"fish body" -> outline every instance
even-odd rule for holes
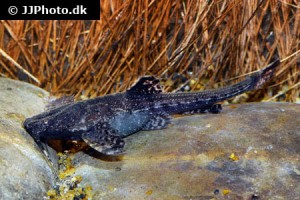
[[[42,149],[42,144],[51,139],[70,140],[84,140],[89,146],[102,153],[110,155],[116,155],[124,153],[125,137],[142,130],[153,130],[166,128],[171,121],[171,116],[175,114],[194,114],[206,112],[219,113],[221,108],[220,102],[248,91],[258,89],[273,76],[275,69],[280,65],[280,61],[276,60],[265,68],[249,76],[245,80],[230,86],[218,89],[198,92],[163,93],[159,80],[152,76],[146,76],[139,79],[130,89],[123,93],[119,93],[82,101],[68,103],[59,107],[54,108],[25,120],[24,127]]]

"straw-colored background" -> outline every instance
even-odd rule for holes
[[[192,0],[188,1],[112,0],[101,0],[101,20],[94,21],[0,21],[0,74],[4,76],[33,83],[49,91],[54,95],[73,94],[77,97],[93,97],[109,93],[124,91],[139,77],[143,75],[154,75],[163,80],[166,91],[177,91],[183,89],[200,90],[228,85],[233,82],[224,82],[238,76],[254,71],[267,65],[270,61],[278,57],[282,59],[300,49],[300,6],[298,0],[290,1],[264,0],[260,6],[258,1],[237,0],[227,1],[209,1]],[[276,78],[271,82],[264,89],[249,93],[243,101],[275,100],[296,102],[299,97],[300,58],[299,54],[285,61],[276,74]],[[239,77],[234,82],[243,78]]]

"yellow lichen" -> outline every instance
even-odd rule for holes
[[[49,198],[56,196],[56,191],[52,189],[47,192],[47,196],[51,197]]]
[[[59,173],[59,178],[62,179],[66,179],[64,178],[69,177],[75,173],[75,168],[70,168],[64,171]]]
[[[146,191],[145,195],[146,194],[147,195],[151,195],[153,192],[153,190],[149,189],[151,190]]]
[[[92,199],[92,187],[88,185],[84,187],[79,187],[78,185],[83,179],[81,175],[74,176],[76,170],[74,166],[72,165],[72,161],[70,157],[69,158],[67,154],[59,153],[58,152],[59,161],[58,159],[59,167],[59,178],[60,180],[58,184],[58,190],[54,190],[52,189],[47,192],[47,196],[46,199],[57,200],[69,200],[78,199],[85,200]]]
[[[228,157],[232,160],[235,161],[239,160],[239,157],[237,156],[233,153],[230,153],[232,154]]]
[[[228,195],[231,191],[232,190],[226,189],[225,189],[221,192],[223,192],[223,195]]]

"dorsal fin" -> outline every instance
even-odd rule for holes
[[[61,97],[56,99],[54,98],[49,98],[48,100],[48,104],[46,106],[46,110],[51,110],[68,104],[73,103],[74,103],[74,96],[63,96]]]
[[[141,77],[126,93],[131,96],[140,95],[147,95],[158,94],[162,92],[162,88],[159,82],[160,82],[158,79],[152,76],[143,76],[145,77]]]

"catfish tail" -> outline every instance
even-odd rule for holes
[[[250,77],[252,80],[252,85],[250,89],[253,90],[261,88],[264,84],[272,78],[276,69],[280,64],[280,60],[278,58],[277,60],[273,62],[263,69],[250,76]]]
[[[169,93],[164,100],[164,96],[161,97],[160,101],[164,101],[169,102],[171,97],[174,101],[191,102],[197,102],[199,101],[204,102],[207,104],[211,104],[219,102],[230,98],[251,90],[259,89],[268,81],[272,78],[274,73],[276,69],[280,64],[280,60],[279,59],[268,65],[268,66],[246,78],[245,80],[229,86],[217,89],[211,90],[207,90],[199,92],[193,92],[173,93]]]

